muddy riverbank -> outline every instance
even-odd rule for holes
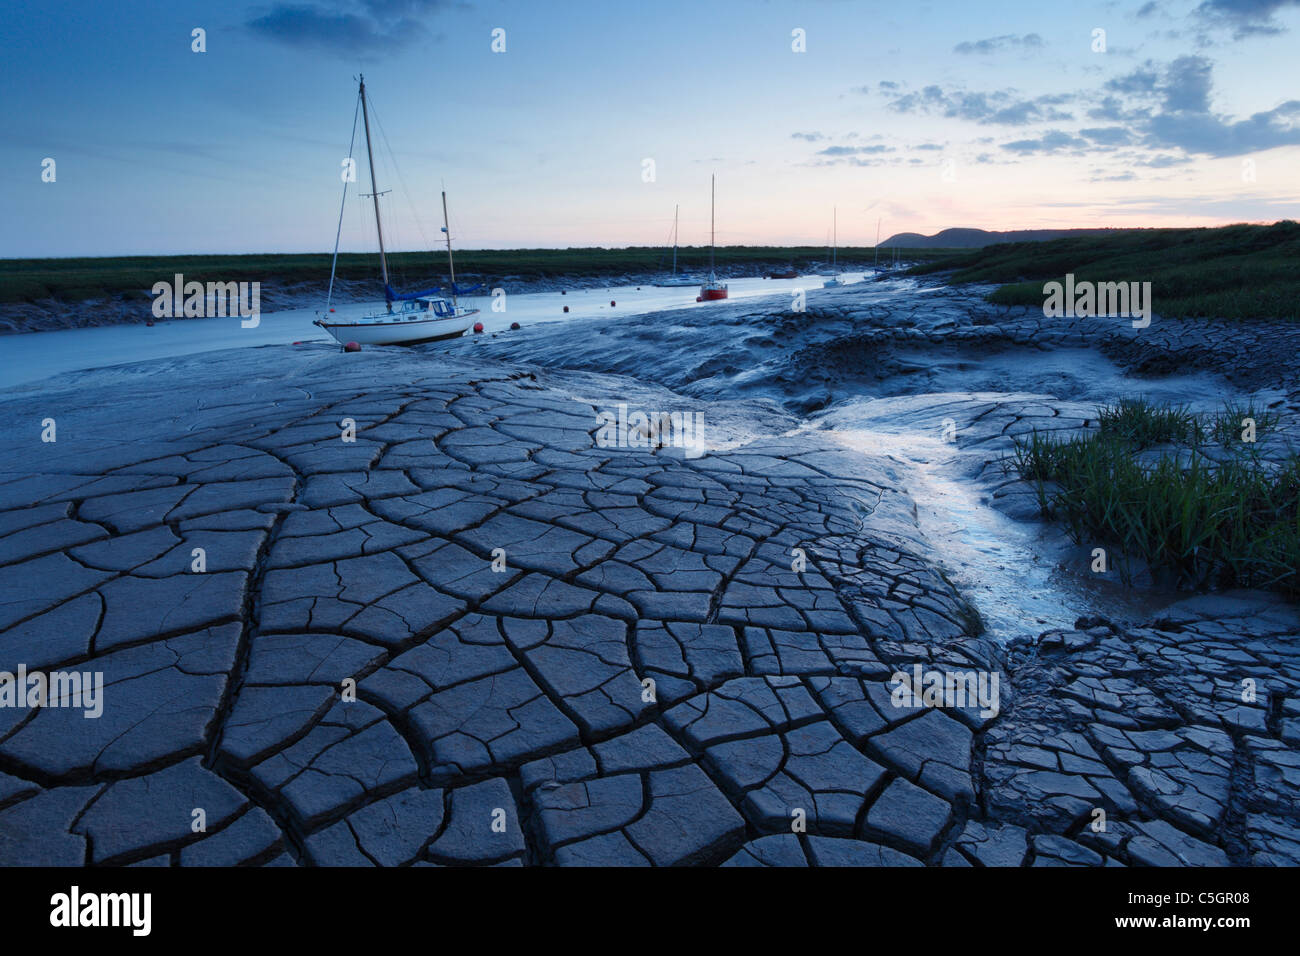
[[[267,345],[68,374],[0,392],[7,469],[0,482],[0,668],[101,673],[100,717],[71,706],[0,709],[0,860],[6,863],[337,864],[1203,865],[1300,863],[1300,615],[1279,599],[1252,592],[1198,596],[1098,581],[1071,543],[1037,520],[1021,486],[1000,465],[1012,436],[1029,429],[1085,430],[1097,403],[1136,393],[1207,405],[1232,395],[1268,401],[1292,436],[1300,398],[1287,328],[1070,320],[992,308],[959,291],[878,285],[810,292],[806,312],[755,302],[548,326],[406,350]],[[618,408],[700,416],[690,448],[637,427],[601,432]],[[190,829],[192,807],[207,808],[207,832]]]

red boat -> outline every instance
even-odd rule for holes
[[[716,185],[716,175],[711,180],[711,234],[710,257],[710,270],[709,279],[701,287],[700,293],[697,297],[697,302],[721,300],[728,298],[728,288],[726,284],[718,281],[714,272],[714,249],[715,239],[714,216]]]

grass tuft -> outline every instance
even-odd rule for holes
[[[1180,442],[1190,444],[1196,443],[1201,437],[1200,423],[1195,415],[1184,407],[1138,399],[1122,399],[1114,405],[1100,408],[1098,412],[1102,436],[1126,442],[1136,450],[1143,450],[1154,446]]]
[[[1230,404],[1206,421],[1179,407],[1134,401],[1099,409],[1102,427],[1088,434],[1062,438],[1035,432],[1017,439],[1009,462],[1022,478],[1034,484],[1044,513],[1062,520],[1074,541],[1114,549],[1124,559],[1116,563],[1127,580],[1130,560],[1149,567],[1153,577],[1167,577],[1180,587],[1266,587],[1300,599],[1300,455],[1294,454],[1279,462],[1260,457],[1255,444],[1241,441],[1241,418],[1255,417],[1257,435],[1277,423],[1277,416]],[[1156,445],[1169,446],[1152,461],[1136,453]],[[1214,440],[1220,453],[1210,458],[1206,440]]]

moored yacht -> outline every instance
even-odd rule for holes
[[[833,210],[832,249],[832,261],[831,272],[822,274],[829,276],[823,284],[823,288],[830,288],[839,287],[845,284],[838,270],[837,263],[837,210]]]
[[[697,302],[720,300],[728,298],[728,288],[726,283],[719,282],[714,271],[715,245],[715,212],[716,190],[716,174],[711,178],[711,231],[710,254],[710,271],[708,280],[701,285],[700,293],[697,297]]]
[[[385,310],[346,318],[319,318],[313,323],[328,332],[341,344],[356,343],[360,345],[410,345],[461,336],[469,328],[478,309],[462,307],[458,304],[445,190],[442,199],[451,287],[451,300],[439,295],[439,288],[402,296],[395,292],[390,283],[381,221],[371,140],[364,77],[360,77],[359,91],[360,105],[364,123],[372,189],[380,264],[385,296]],[[338,252],[337,235],[326,306],[328,314],[334,311],[330,306]],[[344,204],[348,184],[344,182]],[[340,234],[343,209],[340,213]]]

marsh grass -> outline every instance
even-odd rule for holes
[[[1280,221],[1269,226],[1241,224],[1214,228],[1119,230],[1111,234],[1079,236],[1045,241],[998,244],[951,254],[910,267],[909,275],[949,272],[948,282],[995,282],[1001,285],[987,297],[994,304],[1042,306],[1046,281],[1062,281],[1069,272],[1080,282],[1150,281],[1154,312],[1163,317],[1300,318],[1300,222]]]
[[[1256,437],[1275,427],[1279,420],[1278,415],[1265,409],[1257,410],[1253,403],[1241,404],[1228,401],[1220,412],[1210,417],[1207,423],[1208,433],[1211,439],[1221,445],[1230,446],[1244,443],[1243,438],[1247,421],[1254,421]]]
[[[324,284],[330,276],[331,256],[327,253],[287,253],[283,254],[211,255],[0,260],[0,303],[38,301],[51,298],[67,302],[114,296],[130,299],[146,299],[154,282],[172,279],[177,272],[194,281],[271,281]],[[456,270],[465,277],[540,279],[574,276],[611,276],[668,270],[672,250],[661,247],[593,248],[457,250]],[[753,268],[757,275],[773,264],[790,265],[802,271],[824,262],[829,254],[824,247],[719,246],[716,252],[716,266]],[[421,252],[389,252],[388,261],[398,288],[423,287],[445,281],[445,257],[436,250]],[[339,255],[338,276],[352,280],[373,280],[380,291],[377,255],[348,253]],[[895,250],[840,246],[837,259],[844,268],[869,267],[876,259],[887,263]],[[684,246],[678,250],[678,268],[684,271],[707,269],[709,248]],[[901,250],[908,263],[949,255],[953,250]]]
[[[1201,439],[1201,427],[1197,416],[1182,406],[1140,399],[1122,399],[1114,405],[1098,408],[1100,429],[1102,436],[1125,442],[1137,450],[1144,450],[1153,446],[1171,443],[1195,443]]]
[[[1009,462],[1022,478],[1033,483],[1044,513],[1062,520],[1074,541],[1116,550],[1123,560],[1115,562],[1128,581],[1130,563],[1147,566],[1154,577],[1167,576],[1179,585],[1197,588],[1242,586],[1277,589],[1293,598],[1300,597],[1300,457],[1293,453],[1280,463],[1259,456],[1256,445],[1240,441],[1240,417],[1256,417],[1257,434],[1277,423],[1275,414],[1246,415],[1253,407],[1229,405],[1204,421],[1182,408],[1134,401],[1100,409],[1102,427],[1088,434],[1061,438],[1036,432],[1017,439]],[[1206,438],[1221,437],[1219,461],[1206,456]],[[1168,446],[1152,462],[1137,453],[1154,445]]]

